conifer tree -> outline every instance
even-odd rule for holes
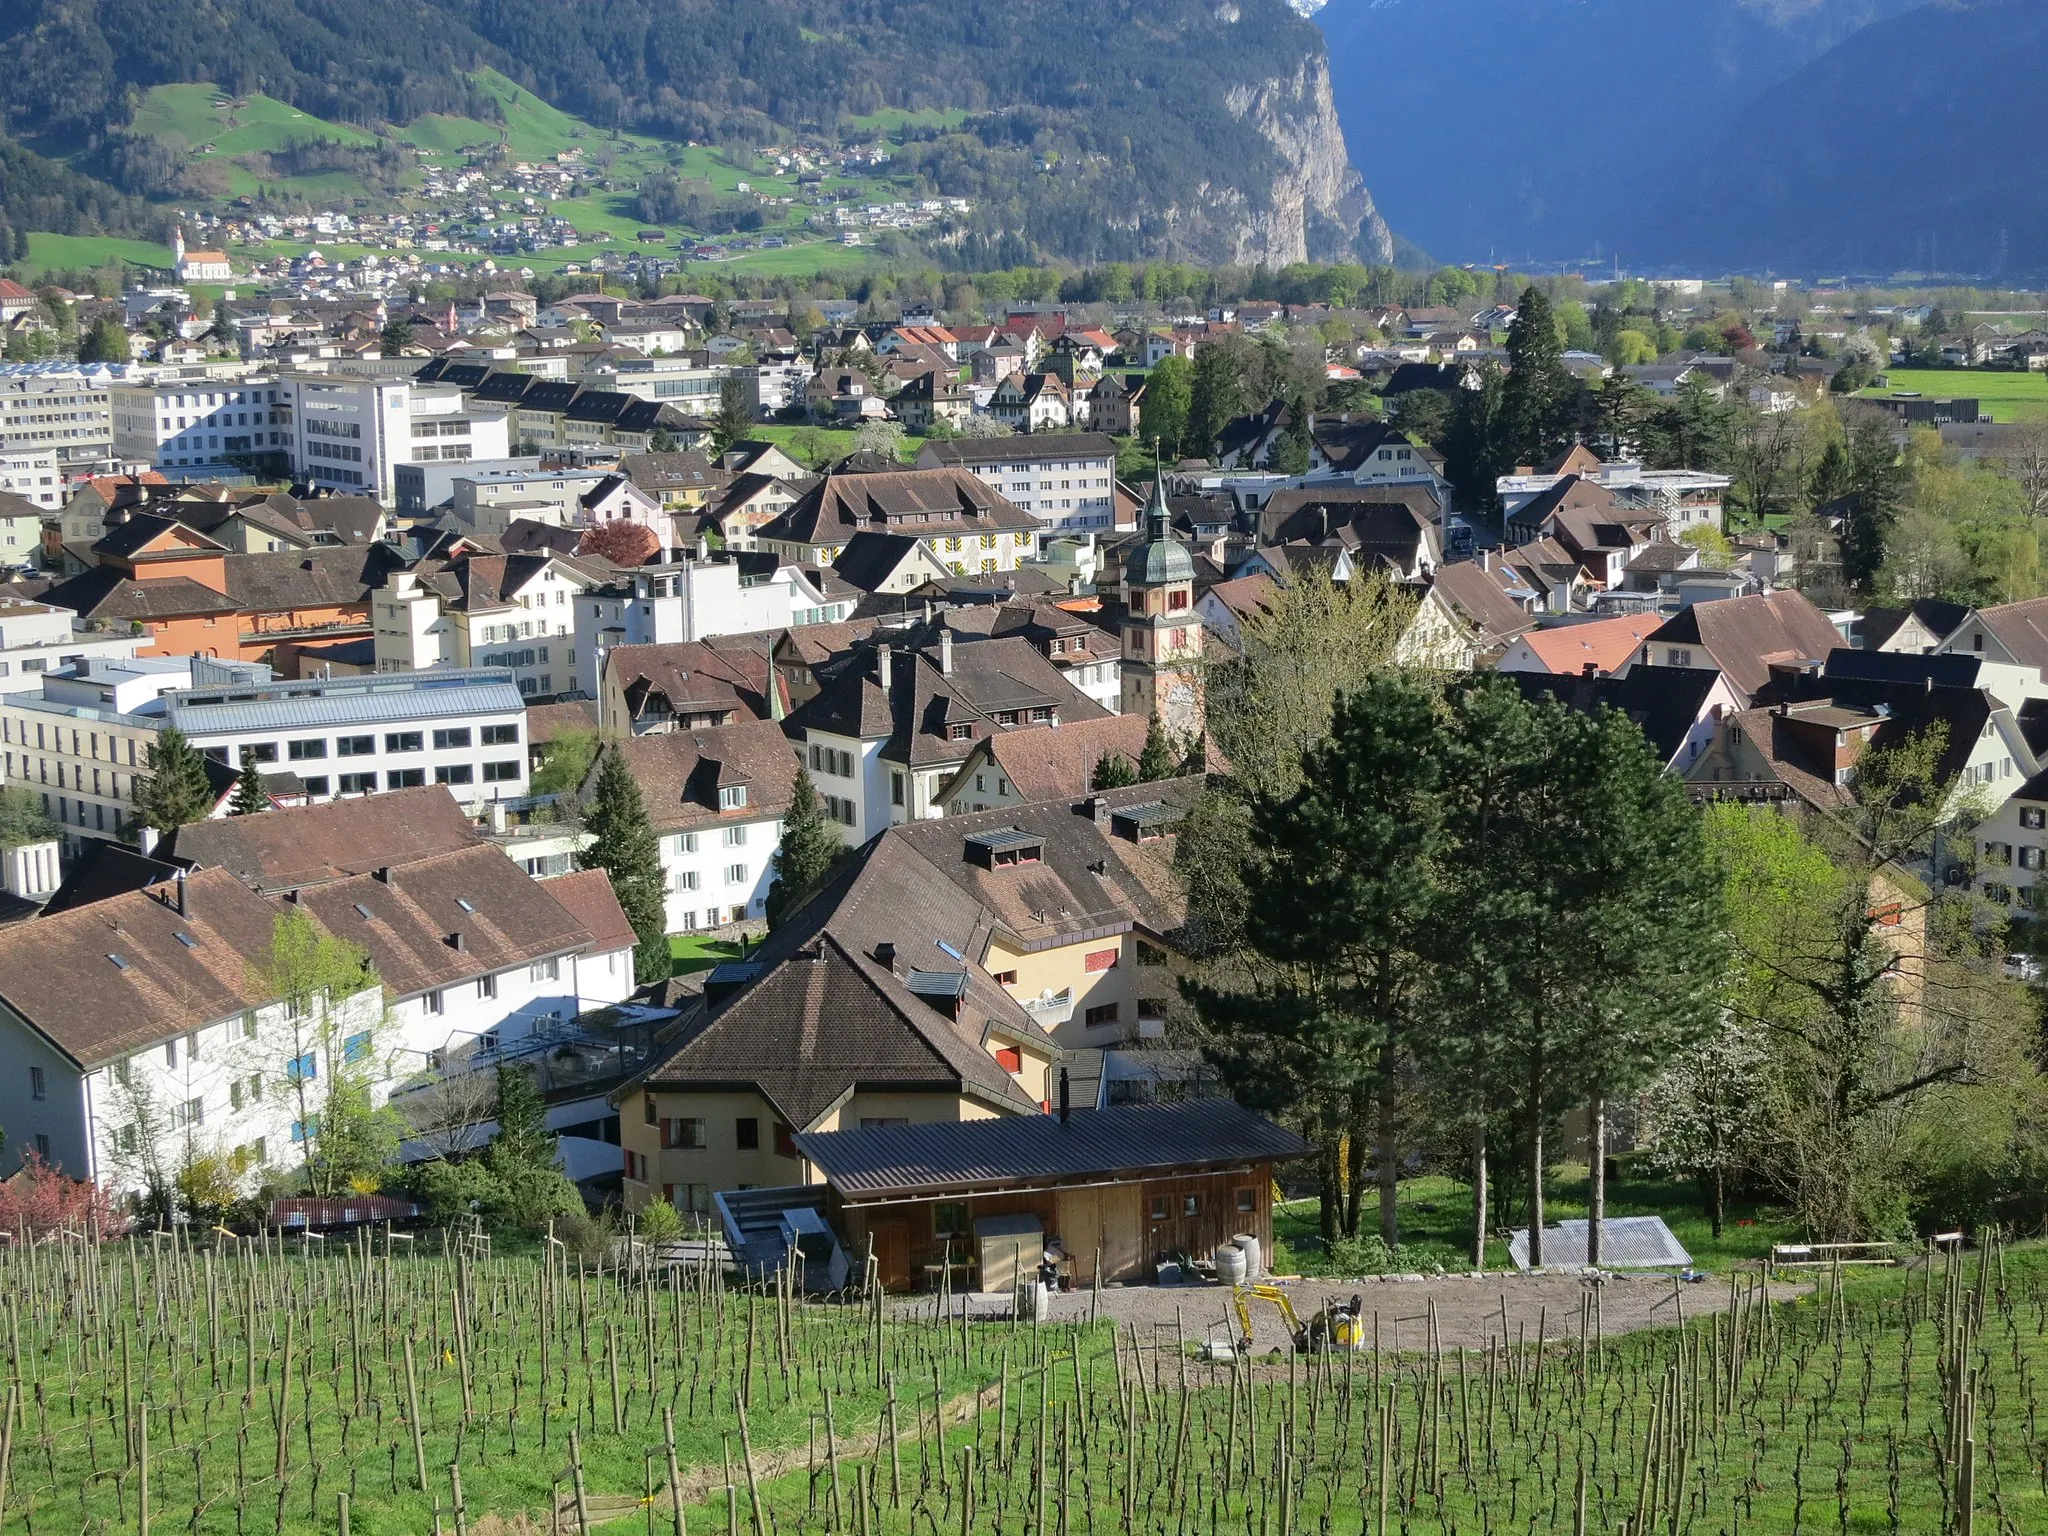
[[[1149,722],[1147,736],[1136,769],[1136,782],[1149,782],[1173,776],[1175,768],[1172,752],[1159,716],[1155,713]]]
[[[263,776],[254,760],[245,758],[229,803],[230,814],[236,816],[259,814],[273,808]]]
[[[648,818],[641,792],[620,752],[605,752],[585,815],[585,827],[594,840],[579,856],[579,868],[604,870],[639,941],[635,961],[636,980],[643,984],[665,979],[672,969],[667,943],[664,892],[657,840]]]
[[[1124,787],[1138,782],[1136,771],[1129,759],[1121,754],[1105,751],[1099,758],[1094,768],[1090,786],[1092,791],[1100,791]]]
[[[135,799],[142,822],[160,833],[169,833],[178,827],[204,818],[214,803],[203,756],[175,726],[164,727],[150,755],[152,773],[135,781]]]
[[[839,825],[828,817],[806,770],[799,766],[792,790],[791,805],[783,817],[780,844],[771,862],[774,874],[767,900],[767,920],[772,929],[825,874],[844,850]]]
[[[1562,349],[1553,308],[1546,296],[1531,286],[1522,295],[1506,342],[1510,363],[1502,400],[1504,438],[1517,463],[1536,464],[1564,445],[1577,384],[1562,364]]]

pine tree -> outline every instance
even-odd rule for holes
[[[639,940],[635,960],[636,980],[643,984],[666,979],[672,967],[667,943],[664,886],[657,843],[639,787],[620,752],[605,752],[583,823],[594,840],[579,856],[579,868],[604,870]]]
[[[1171,777],[1174,772],[1174,761],[1160,717],[1155,713],[1149,722],[1146,740],[1136,767],[1136,782],[1150,782]]]
[[[245,758],[229,803],[230,814],[236,816],[259,814],[273,808],[263,776],[253,758]]]
[[[746,438],[754,426],[753,412],[747,398],[744,384],[736,374],[728,373],[720,387],[718,408],[713,419],[713,442],[715,451],[721,455],[735,443]]]
[[[1512,463],[1536,464],[1564,446],[1577,384],[1562,363],[1562,349],[1553,307],[1541,292],[1532,287],[1523,292],[1506,342],[1510,363],[1502,401],[1504,442],[1513,455]]]
[[[837,823],[828,817],[806,770],[799,767],[793,786],[790,807],[783,817],[780,844],[771,862],[774,874],[767,900],[767,921],[772,929],[825,874],[843,851],[843,839]]]
[[[178,827],[204,818],[213,806],[213,796],[207,776],[204,758],[177,727],[165,726],[150,754],[152,772],[148,777],[136,779],[135,799],[143,824],[161,833],[169,833]]]
[[[1121,754],[1105,751],[1098,759],[1092,775],[1090,787],[1093,792],[1125,787],[1138,782],[1137,773],[1129,759]]]

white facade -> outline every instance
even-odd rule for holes
[[[309,802],[429,784],[445,784],[459,801],[471,807],[528,793],[525,704],[508,669],[484,667],[221,687],[196,667],[193,687],[165,698],[162,713],[203,752],[237,769],[253,760],[264,773],[296,774]]]
[[[147,636],[102,634],[75,629],[76,617],[71,611],[37,603],[0,599],[0,695],[41,690],[43,675],[84,658],[118,661],[131,659],[147,641]]]
[[[854,607],[852,598],[828,600],[794,565],[779,565],[771,575],[748,578],[736,562],[689,561],[631,571],[631,593],[617,586],[591,587],[575,595],[575,687],[587,697],[598,697],[605,658],[617,645],[688,643],[713,637],[844,620]]]
[[[663,872],[667,931],[672,934],[720,927],[762,917],[773,877],[772,862],[779,845],[780,821],[771,817],[709,826],[697,830],[663,834],[658,839]]]
[[[501,604],[458,609],[412,572],[397,572],[371,596],[375,669],[381,674],[401,674],[439,668],[493,667],[508,670],[523,698],[551,697],[579,687],[578,603],[593,581],[584,572],[551,558],[515,590],[500,592]]]
[[[96,366],[35,364],[0,368],[0,456],[53,451],[61,464],[84,464],[108,458],[114,453],[110,392],[116,374]]]
[[[283,379],[290,424],[284,435],[295,478],[321,486],[370,495],[390,506],[396,502],[395,464],[440,463],[507,458],[510,452],[508,417],[503,409],[468,402],[454,386],[420,385],[407,378],[392,379],[296,373]]]
[[[404,515],[420,515],[449,502],[453,498],[456,479],[465,478],[480,481],[497,478],[531,476],[539,471],[541,460],[534,457],[402,464],[393,467],[397,510]]]
[[[21,497],[42,508],[59,509],[67,497],[55,448],[36,451],[0,452],[0,491]]]
[[[479,533],[496,537],[520,518],[564,527],[580,522],[580,499],[597,488],[609,476],[607,471],[564,469],[541,470],[537,465],[533,469],[495,468],[488,473],[473,476],[459,475],[451,481],[452,509],[456,517]]]
[[[987,463],[962,462],[960,466],[1050,529],[1064,534],[1108,530],[1115,524],[1115,454],[1113,445],[1105,452],[1076,452],[1071,449],[1056,457],[1033,445],[1028,437],[1018,437],[1014,443],[1003,443],[1011,456]],[[923,465],[953,462],[927,453],[919,462]]]
[[[180,379],[154,383],[116,383],[109,390],[114,456],[172,471],[217,463],[227,456],[292,452],[291,389],[272,377],[254,377],[233,382],[214,378]]]

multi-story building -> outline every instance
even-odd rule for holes
[[[0,451],[0,494],[18,497],[41,508],[51,509],[60,508],[68,495],[60,469],[56,449],[44,449],[38,451],[16,452]]]
[[[400,464],[393,467],[397,511],[404,515],[419,516],[451,502],[458,478],[481,482],[529,476],[540,470],[541,459],[534,457]]]
[[[402,463],[441,463],[501,459],[511,454],[507,410],[471,401],[461,390],[414,380],[303,374],[286,376],[284,381],[292,414],[286,435],[293,476],[310,484],[364,492],[390,505],[396,502],[395,466]]]
[[[574,597],[577,690],[590,698],[599,695],[605,657],[617,646],[684,643],[712,637],[842,621],[850,615],[860,595],[824,571],[810,571],[768,555],[740,555],[720,560],[702,558],[630,570],[621,579],[581,590]]]
[[[0,599],[0,695],[40,690],[43,675],[89,658],[117,662],[134,658],[145,641],[141,635],[97,632],[79,629],[74,612],[46,604],[15,599]]]
[[[456,476],[451,482],[451,510],[456,518],[479,532],[494,536],[502,534],[511,523],[522,518],[562,526],[579,523],[582,499],[599,489],[612,475],[608,471],[589,469],[540,468],[537,460],[531,469],[497,468],[483,474]]]
[[[604,448],[623,454],[651,452],[658,437],[686,448],[701,447],[709,438],[708,426],[693,410],[662,398],[645,398],[617,389],[594,389],[572,381],[538,378],[529,372],[436,359],[420,368],[412,384],[458,388],[474,409],[498,408],[510,412],[510,444],[498,453],[547,453]],[[679,394],[678,399],[697,401],[699,396]]]
[[[991,575],[1012,570],[1036,551],[1038,521],[962,468],[936,468],[889,473],[828,475],[808,488],[796,502],[754,532],[755,547],[797,563],[822,567],[834,562],[855,533],[865,530],[901,534],[920,540],[934,559],[957,575]]]
[[[43,545],[43,509],[34,502],[12,492],[0,491],[0,565],[11,567],[27,565],[37,557]]]
[[[256,376],[235,380],[205,377],[112,383],[108,390],[114,457],[166,469],[186,469],[229,462],[279,470],[293,463],[291,389],[273,376]],[[350,488],[362,489],[367,482],[354,482]]]
[[[746,923],[762,916],[774,876],[773,863],[798,764],[780,724],[771,720],[629,737],[608,743],[605,749],[623,755],[643,793],[660,847],[668,932],[681,933]]]
[[[1116,444],[1101,433],[932,441],[925,443],[917,461],[919,468],[951,467],[966,471],[1050,529],[1061,532],[1110,529],[1115,526]]]
[[[0,455],[52,452],[62,465],[87,465],[111,458],[115,452],[109,391],[117,380],[131,373],[126,366],[112,368],[72,364],[31,364],[0,367]]]
[[[400,675],[435,668],[500,667],[509,671],[521,696],[538,699],[574,691],[579,676],[576,602],[601,579],[597,570],[572,558],[543,552],[511,555],[460,554],[452,560],[425,559],[410,570],[394,572],[386,585],[372,594],[375,664],[379,673]]]
[[[125,661],[87,659],[43,676],[40,692],[0,695],[0,759],[7,782],[35,791],[72,850],[88,839],[120,839],[132,832],[136,776],[148,774],[158,735],[174,724],[207,757],[231,773],[254,761],[279,800],[316,802],[431,784],[445,785],[461,803],[476,805],[527,793],[524,703],[509,669],[478,668],[284,682],[256,663],[140,657]]]

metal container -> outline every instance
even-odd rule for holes
[[[1235,1247],[1242,1253],[1245,1263],[1244,1280],[1249,1283],[1258,1281],[1264,1273],[1259,1239],[1255,1235],[1239,1234],[1231,1239]]]

